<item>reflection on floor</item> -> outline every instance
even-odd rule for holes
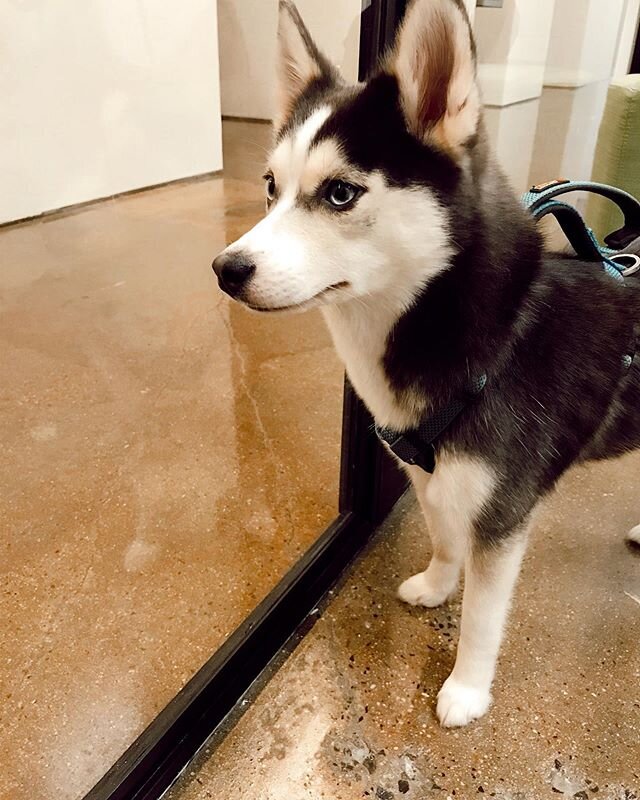
[[[92,785],[306,549],[336,513],[343,374],[319,316],[262,319],[228,302],[217,289],[210,267],[213,255],[252,224],[263,212],[261,149],[271,134],[266,126],[232,126],[225,131],[230,170],[223,176],[105,202],[72,214],[0,230],[0,377],[1,415],[0,510],[3,531],[0,560],[0,799],[78,798]]]
[[[357,565],[313,629],[212,756],[204,755],[167,800],[202,800],[206,798],[277,800],[401,800],[467,800],[482,796],[511,800],[540,800],[563,795],[588,800],[619,800],[636,797],[640,786],[640,649],[640,557],[625,546],[622,534],[640,521],[637,476],[640,472],[640,456],[622,462],[575,471],[563,481],[559,491],[539,517],[518,592],[489,715],[465,730],[441,730],[433,714],[437,690],[452,666],[460,613],[460,600],[436,610],[408,608],[395,598],[396,585],[428,560],[429,548],[424,525],[412,496],[402,500],[369,554]]]
[[[170,800],[200,800],[207,798],[278,800],[380,800],[493,797],[503,800],[539,800],[561,795],[583,799],[627,800],[640,794],[640,560],[623,545],[623,533],[640,521],[639,455],[620,462],[582,469],[569,475],[539,520],[517,597],[495,691],[495,705],[486,719],[463,731],[443,731],[434,719],[436,692],[452,666],[461,604],[431,611],[410,609],[395,600],[397,584],[428,561],[428,539],[413,497],[406,498],[382,532],[374,549],[352,572],[311,633],[261,693],[226,739],[215,741],[170,794]],[[517,191],[555,176],[588,179],[606,86],[596,85],[577,90],[548,89],[541,100],[488,112],[488,127],[499,156]]]

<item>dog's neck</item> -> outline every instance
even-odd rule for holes
[[[520,205],[497,168],[492,166],[479,176],[473,220],[463,219],[456,240],[462,240],[468,230],[476,231],[453,257],[450,264],[426,284],[418,276],[415,285],[396,295],[380,294],[325,307],[324,315],[338,353],[344,362],[349,379],[379,425],[400,430],[412,428],[429,409],[444,404],[474,376],[499,370],[509,356],[515,337],[521,335],[518,324],[525,296],[539,269],[541,254],[541,240],[530,217]]]

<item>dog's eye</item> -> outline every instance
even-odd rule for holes
[[[270,202],[275,198],[276,192],[276,184],[274,176],[270,172],[263,177],[266,183],[266,189],[267,198]]]
[[[352,184],[339,180],[333,180],[328,184],[325,194],[325,200],[333,207],[340,210],[344,210],[352,206],[362,193],[362,190]]]

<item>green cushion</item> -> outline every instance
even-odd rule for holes
[[[614,81],[609,88],[607,101],[599,133],[594,162],[592,180],[621,188],[640,199],[640,75],[629,75]],[[612,203],[594,196],[590,196],[586,214],[589,223],[600,240],[610,233],[622,226],[622,215]]]

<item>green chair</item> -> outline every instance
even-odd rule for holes
[[[628,75],[613,82],[609,88],[607,101],[599,133],[594,162],[592,180],[598,182],[619,187],[640,199],[640,75]],[[591,194],[587,207],[586,218],[601,242],[606,235],[622,226],[622,214],[613,204]]]

